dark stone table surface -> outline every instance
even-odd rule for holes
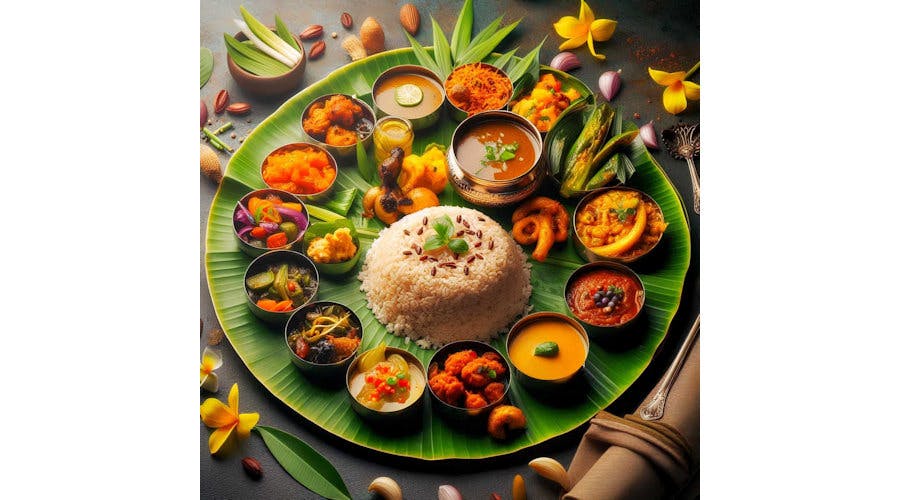
[[[370,498],[366,487],[377,476],[390,476],[400,483],[406,499],[436,498],[439,484],[454,484],[467,499],[487,499],[492,491],[509,500],[513,475],[523,475],[530,499],[556,498],[555,489],[526,465],[537,456],[551,456],[568,467],[585,427],[516,454],[486,460],[430,462],[404,459],[361,448],[324,432],[276,399],[250,373],[225,339],[217,347],[225,361],[217,373],[221,382],[218,397],[224,401],[233,382],[239,383],[241,411],[259,411],[263,423],[296,435],[334,463],[354,498]],[[584,65],[571,73],[596,90],[599,75],[605,71],[622,69],[623,86],[614,103],[638,124],[654,119],[658,132],[680,121],[699,122],[699,101],[690,101],[688,109],[676,117],[664,112],[661,101],[663,89],[648,77],[647,66],[668,71],[688,70],[700,57],[700,1],[663,0],[589,2],[597,17],[619,21],[613,38],[596,46],[608,58],[597,62],[584,46],[574,50]],[[200,91],[200,96],[210,107],[217,91],[227,88],[233,101],[247,101],[254,106],[248,118],[234,120],[236,139],[225,134],[225,140],[237,148],[240,139],[288,98],[259,99],[245,94],[233,81],[227,69],[223,32],[234,34],[241,2],[257,17],[269,21],[277,13],[295,35],[311,24],[322,24],[325,29],[326,51],[324,57],[307,63],[302,87],[321,79],[350,60],[338,43],[346,32],[338,21],[344,10],[354,16],[354,32],[368,15],[377,18],[385,29],[387,49],[409,46],[398,20],[399,7],[406,1],[369,0],[281,1],[200,0],[200,45],[212,49],[215,65],[211,79]],[[204,498],[319,498],[285,473],[256,434],[243,441],[237,451],[224,457],[210,457],[207,443],[210,430],[198,421],[200,494]],[[475,31],[479,30],[501,12],[510,20],[522,18],[521,24],[498,49],[504,51],[520,45],[522,55],[548,36],[539,60],[548,65],[562,40],[551,26],[561,15],[578,15],[578,2],[523,0],[475,1]],[[631,412],[663,375],[699,309],[699,217],[688,209],[693,253],[682,302],[668,334],[647,371],[608,410],[620,415]],[[218,322],[208,291],[204,262],[206,224],[216,185],[203,178],[200,184],[200,316],[203,322],[198,356]],[[415,1],[423,20],[417,39],[425,46],[432,44],[429,15],[434,16],[449,36],[463,0],[427,1]],[[663,150],[652,152],[677,187],[689,208],[691,204],[691,183],[686,164],[670,158]],[[266,473],[261,481],[251,481],[244,473],[239,462],[244,455],[257,458]],[[229,118],[211,114],[215,127]],[[199,401],[212,395],[201,390]],[[339,33],[337,40],[330,37],[331,31]],[[225,154],[220,156],[224,166],[228,159]]]

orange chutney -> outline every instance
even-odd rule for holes
[[[532,378],[543,380],[558,380],[567,378],[579,370],[584,364],[587,354],[587,346],[580,332],[567,322],[559,319],[547,318],[534,321],[524,326],[512,340],[509,347],[510,360],[516,368]],[[558,347],[558,353],[553,356],[543,356],[535,355],[535,347],[546,342],[555,342]]]
[[[582,274],[574,280],[566,295],[567,302],[572,311],[578,318],[587,323],[600,326],[616,326],[624,323],[635,317],[640,310],[643,303],[643,290],[639,282],[627,274],[611,269],[595,269]],[[622,290],[622,298],[614,308],[608,312],[602,307],[596,303],[594,298],[597,291],[608,289],[611,285]]]

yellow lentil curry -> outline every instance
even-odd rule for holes
[[[650,198],[637,191],[624,189],[614,189],[599,194],[583,206],[575,215],[576,234],[590,250],[601,256],[629,260],[639,257],[653,248],[661,237],[667,226],[659,206]]]

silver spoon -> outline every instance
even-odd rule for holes
[[[698,315],[688,334],[678,352],[672,364],[665,374],[660,387],[651,400],[646,406],[641,409],[639,413],[641,418],[648,421],[657,420],[663,416],[669,391],[673,385],[693,343],[699,332],[700,316]]]
[[[700,212],[700,190],[698,174],[693,159],[694,156],[699,156],[700,150],[700,124],[689,125],[684,123],[680,123],[672,127],[663,131],[661,135],[667,150],[672,157],[678,160],[687,160],[692,182],[693,194],[693,209],[699,216]]]

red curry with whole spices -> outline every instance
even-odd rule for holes
[[[627,322],[637,315],[643,304],[644,292],[640,283],[631,276],[622,272],[612,269],[601,268],[584,272],[574,279],[566,295],[566,299],[571,310],[582,321],[599,326],[617,326]]]

